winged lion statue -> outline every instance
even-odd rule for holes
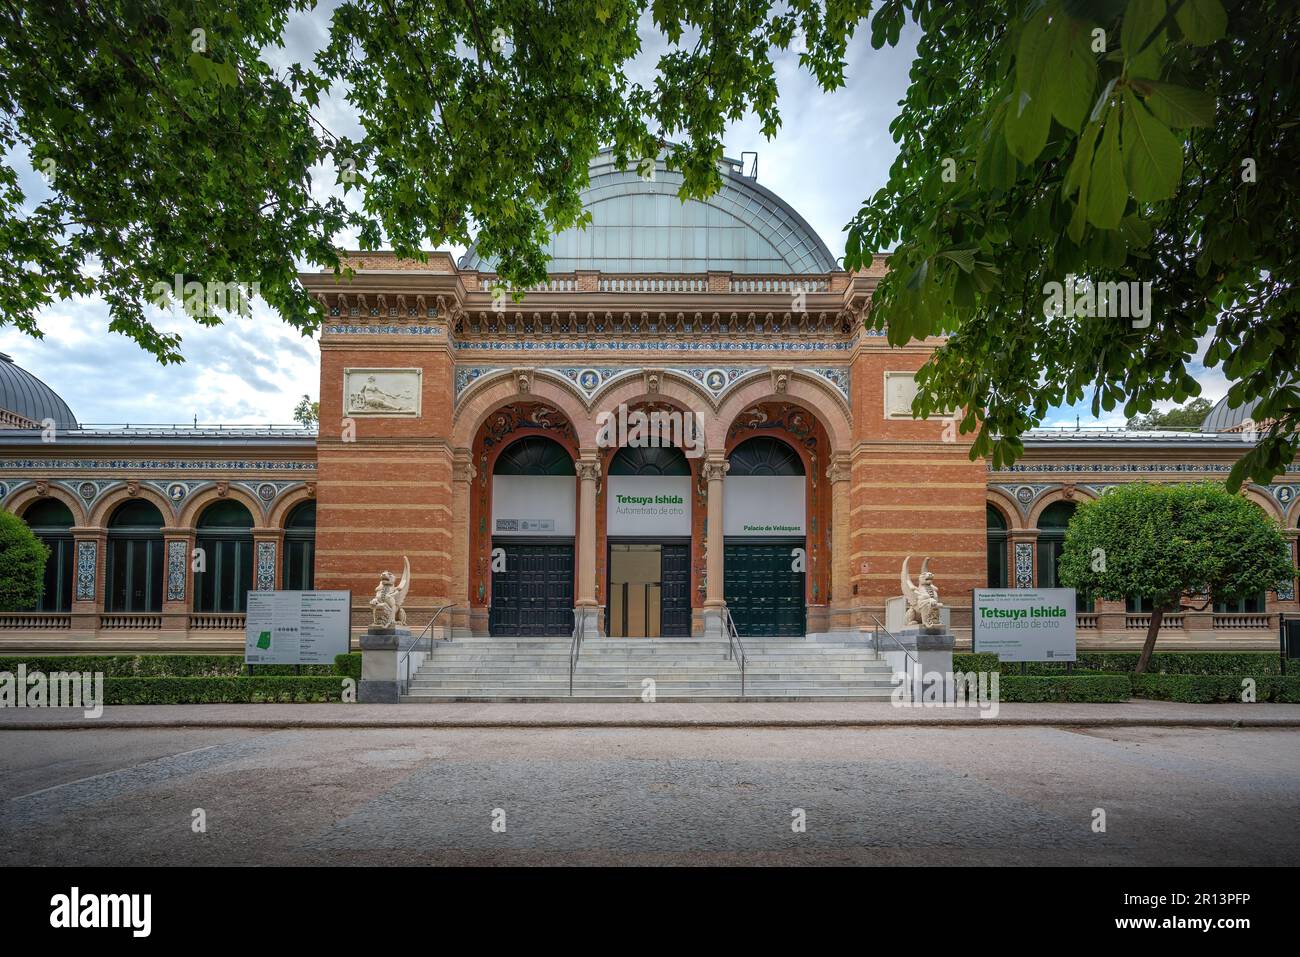
[[[375,597],[370,600],[373,611],[372,615],[373,627],[390,628],[398,625],[405,626],[407,621],[403,605],[410,587],[410,567],[408,558],[403,556],[403,572],[400,580],[390,571],[381,571],[379,583],[375,591]]]
[[[938,588],[933,584],[934,578],[928,567],[930,558],[925,556],[917,583],[913,583],[910,578],[909,565],[912,556],[908,555],[903,562],[900,578],[903,595],[906,600],[905,626],[918,625],[924,628],[932,629],[941,627],[941,611],[943,604],[939,599]]]

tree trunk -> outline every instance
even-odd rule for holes
[[[1163,617],[1163,608],[1156,608],[1152,613],[1143,648],[1135,670],[1139,673],[1146,673],[1154,648],[1157,636]]]

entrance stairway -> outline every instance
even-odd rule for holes
[[[480,638],[438,642],[410,684],[403,702],[499,701],[642,701],[646,679],[653,679],[655,701],[741,701],[739,666],[727,656],[727,640],[675,639],[590,639],[583,642],[574,676],[573,695],[569,695],[570,639],[520,638]],[[751,638],[746,640],[746,701],[888,700],[893,689],[889,667],[865,642]]]

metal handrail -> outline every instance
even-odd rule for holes
[[[919,660],[909,652],[905,646],[884,626],[874,614],[867,613],[877,625],[879,631],[883,631],[887,635],[896,643],[909,659],[919,666]],[[875,652],[879,658],[880,651],[879,648],[878,631],[874,640],[875,648]]]
[[[410,683],[410,656],[427,634],[429,635],[429,654],[432,655],[434,651],[432,629],[437,619],[444,610],[451,606],[447,604],[438,608],[418,637],[407,646],[398,667],[404,667],[405,675],[402,683],[401,694],[404,695],[408,692]]]
[[[728,607],[724,605],[722,610],[727,628],[728,648],[728,659],[738,660],[741,680],[741,698],[746,697],[746,654],[732,616]],[[738,650],[738,658],[734,658]]]
[[[576,663],[580,654],[582,640],[581,623],[577,609],[574,609],[574,631],[571,643],[569,662],[569,696],[573,697],[573,686]]]

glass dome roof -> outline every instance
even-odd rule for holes
[[[831,272],[838,267],[828,248],[807,223],[786,202],[742,173],[738,161],[725,161],[722,189],[704,201],[678,199],[683,176],[666,168],[662,155],[657,161],[653,178],[639,176],[637,169],[618,169],[609,150],[600,152],[590,163],[588,188],[583,193],[584,208],[590,210],[593,222],[585,228],[569,228],[552,237],[549,249],[551,274],[593,269],[613,273],[685,273],[719,271],[754,274],[801,274]],[[481,258],[472,246],[458,264],[463,269],[494,272],[494,262]]]

